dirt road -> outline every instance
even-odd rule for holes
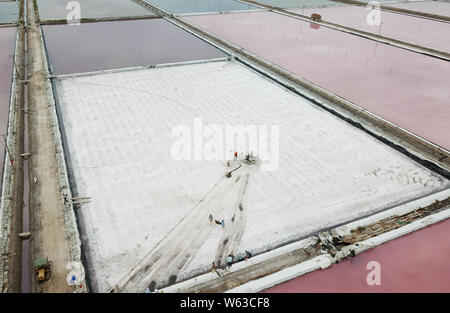
[[[35,283],[34,274],[32,278],[33,283],[32,292],[71,292],[73,287],[69,287],[66,281],[67,270],[66,266],[70,260],[70,251],[69,240],[65,232],[66,227],[62,209],[64,205],[59,183],[55,153],[54,135],[52,130],[53,122],[50,113],[49,93],[45,67],[45,57],[42,52],[42,41],[33,6],[33,1],[27,1],[29,27],[28,31],[29,63],[30,80],[29,85],[29,122],[31,157],[31,169],[30,174],[32,182],[31,186],[30,211],[31,230],[33,234],[31,260],[41,257],[48,257],[52,262],[52,272],[50,280],[39,284]]]

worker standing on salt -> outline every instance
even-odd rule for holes
[[[231,255],[229,255],[227,259],[228,267],[232,268],[231,267],[232,265],[232,261],[233,259]]]

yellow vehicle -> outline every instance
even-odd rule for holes
[[[45,281],[49,279],[51,274],[51,263],[48,259],[47,257],[43,257],[34,261],[34,266],[36,273],[38,283],[39,282]]]

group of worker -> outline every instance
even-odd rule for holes
[[[239,262],[243,260],[247,261],[252,255],[248,250],[245,250],[245,257],[242,253],[238,253],[236,262]],[[227,258],[227,267],[230,268],[234,262],[235,257],[231,254],[229,254]],[[214,271],[216,270],[216,266],[215,262],[212,262],[212,271]]]
[[[237,255],[237,262],[239,262],[245,259],[245,261],[253,255],[247,250],[245,250],[245,256],[242,254],[241,253]],[[209,216],[210,225],[213,221],[214,220],[216,224],[221,225],[224,229],[225,224],[223,219],[220,221],[214,219],[212,215],[211,213]],[[229,254],[227,258],[227,264],[230,269],[231,267],[233,262],[234,256],[230,254]],[[215,262],[212,262],[212,271],[215,271],[216,267]]]
[[[224,229],[225,224],[223,218],[221,221],[215,220],[212,215],[211,213],[209,217],[210,224],[212,224],[213,218],[215,222],[215,223],[222,226]]]

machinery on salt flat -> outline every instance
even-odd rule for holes
[[[255,164],[257,160],[257,157],[252,154],[254,153],[250,152],[250,153],[245,155],[244,159],[240,159],[238,158],[238,154],[236,151],[234,154],[235,161],[236,160],[241,162],[239,163],[243,162],[249,165]],[[226,172],[225,175],[228,179],[229,178],[233,175],[231,173],[239,169],[242,165],[240,164],[239,166],[231,170]],[[229,160],[227,163],[228,168],[230,165]]]

